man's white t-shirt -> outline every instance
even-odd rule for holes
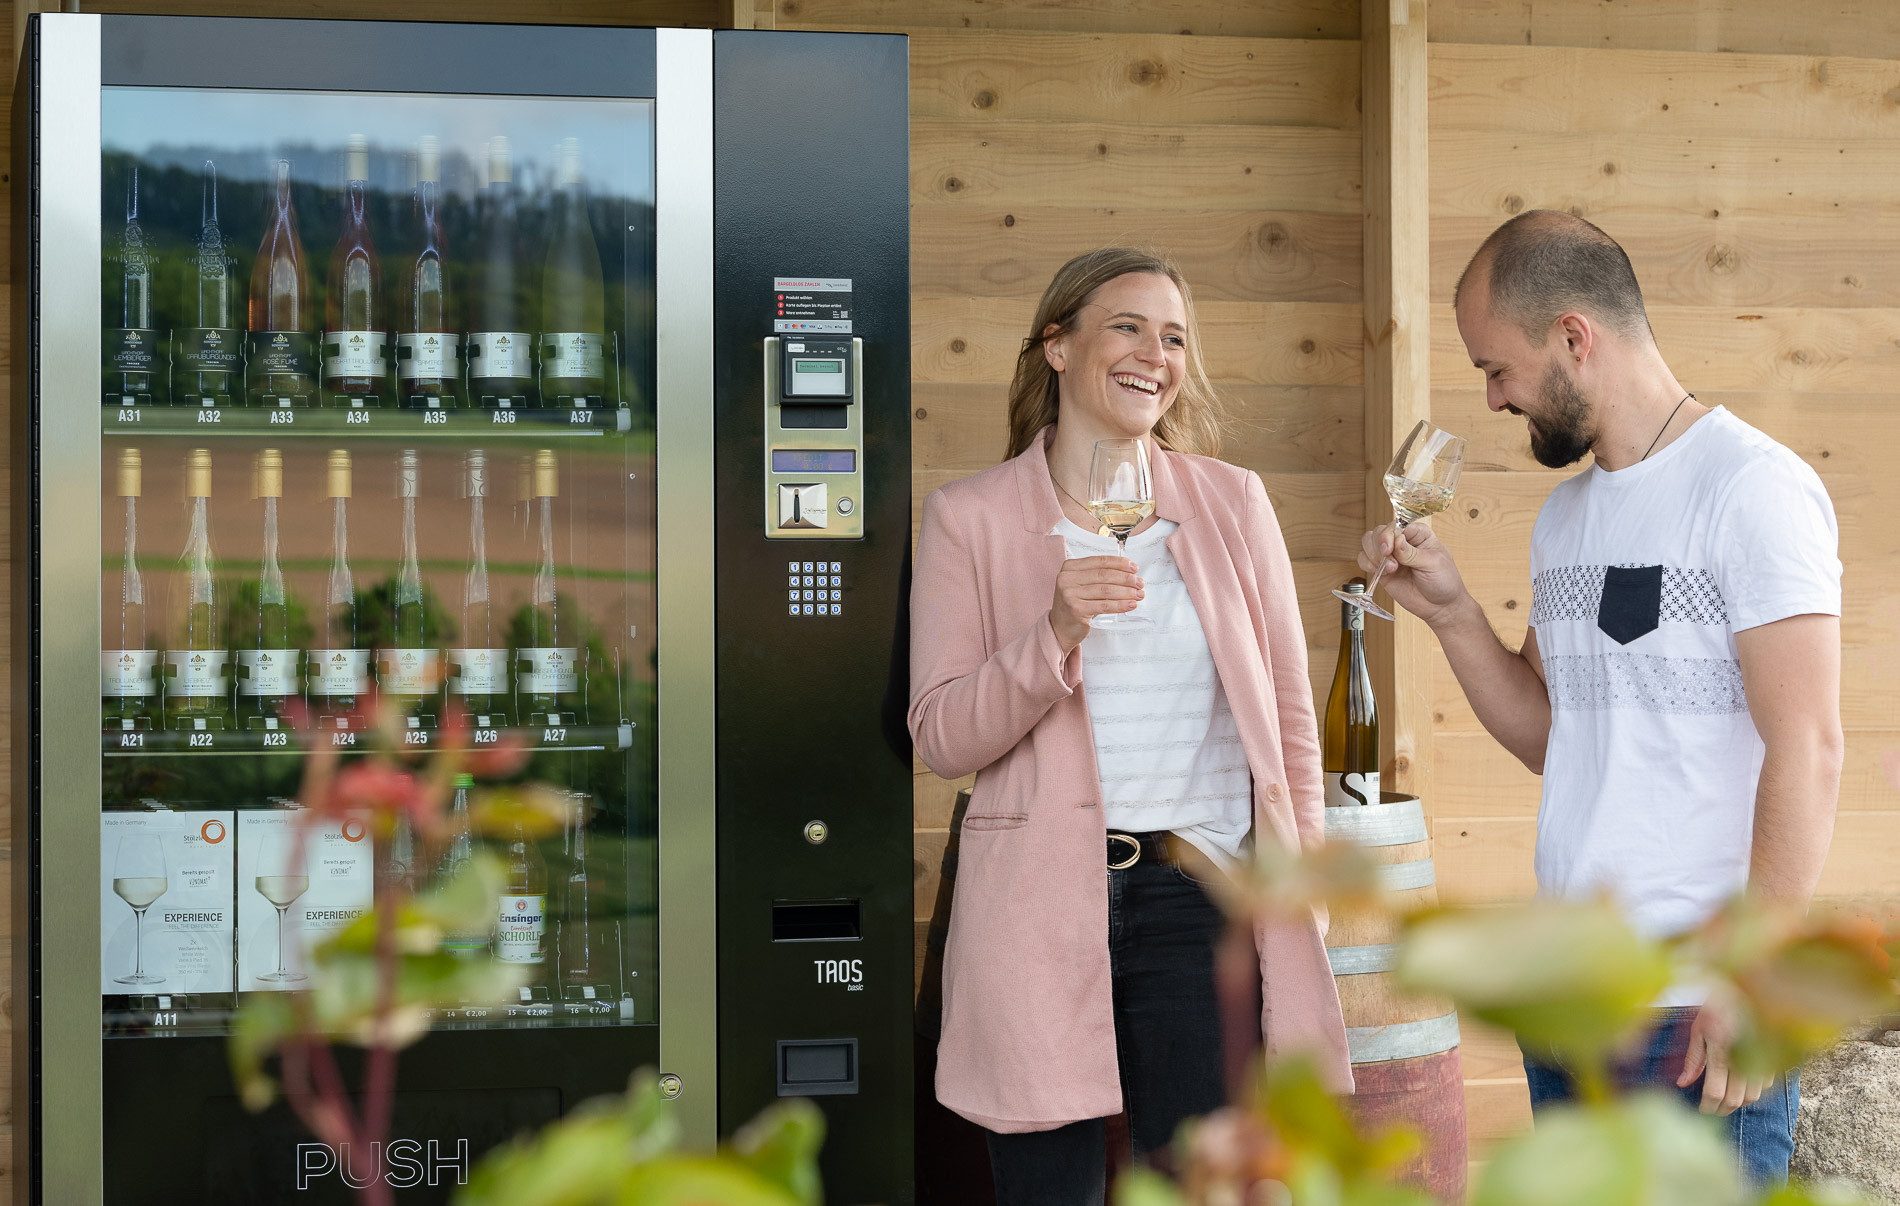
[[[1553,709],[1535,848],[1539,894],[1570,899],[1609,891],[1641,933],[1673,935],[1697,926],[1747,883],[1757,782],[1765,748],[1748,712],[1734,634],[1799,614],[1841,614],[1841,568],[1835,512],[1817,474],[1795,454],[1720,407],[1650,458],[1612,473],[1595,466],[1559,485],[1540,510],[1532,540],[1533,603],[1530,615]],[[1675,990],[1661,1004],[1694,1003],[1694,993]]]

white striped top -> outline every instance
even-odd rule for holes
[[[1108,828],[1132,832],[1172,830],[1222,865],[1230,866],[1247,858],[1252,818],[1250,768],[1197,611],[1165,540],[1179,525],[1161,518],[1128,540],[1126,555],[1138,565],[1146,595],[1135,613],[1154,621],[1150,626],[1092,630],[1081,644],[1084,695],[1093,729]],[[1115,539],[1082,529],[1065,516],[1053,531],[1065,538],[1068,558],[1118,554]]]

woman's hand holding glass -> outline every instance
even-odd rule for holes
[[[1133,561],[1120,556],[1104,555],[1065,560],[1059,572],[1050,613],[1051,625],[1065,654],[1076,649],[1087,635],[1095,616],[1107,614],[1122,614],[1133,610],[1144,596],[1144,584]]]

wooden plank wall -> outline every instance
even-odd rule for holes
[[[1766,0],[1643,4],[1433,0],[1430,64],[1433,420],[1472,437],[1473,463],[1440,530],[1459,552],[1467,580],[1507,642],[1521,642],[1529,608],[1528,537],[1539,503],[1567,473],[1544,470],[1529,458],[1522,422],[1486,412],[1481,377],[1465,357],[1449,307],[1453,285],[1478,242],[1501,221],[1529,207],[1569,209],[1599,224],[1630,251],[1662,351],[1685,385],[1792,447],[1821,474],[1839,514],[1845,575],[1843,717],[1849,735],[1839,823],[1820,891],[1828,897],[1890,897],[1900,890],[1900,801],[1880,762],[1900,749],[1900,552],[1900,486],[1881,459],[1900,448],[1899,287],[1893,278],[1900,207],[1900,11],[1879,0],[1792,7]],[[1538,782],[1480,730],[1441,657],[1435,680],[1435,854],[1446,899],[1495,903],[1529,895]],[[1508,1040],[1481,1035],[1465,1046],[1473,1153],[1529,1122],[1521,1073]]]

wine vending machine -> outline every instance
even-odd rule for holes
[[[486,1152],[654,1069],[691,1146],[708,1149],[778,1099],[808,1097],[824,1112],[827,1203],[910,1203],[912,890],[904,619],[910,538],[907,49],[901,36],[54,14],[30,17],[15,96],[12,445],[13,1123],[17,1201],[77,1204],[347,1202],[375,1175],[400,1203],[448,1202]],[[399,1060],[385,1147],[368,1156],[318,1143],[283,1103],[247,1111],[233,1083],[228,1043],[247,1004],[321,991],[311,951],[369,909],[378,885],[453,872],[483,844],[507,867],[485,927],[443,932],[441,954],[505,965],[521,984],[502,999],[443,1001]],[[453,817],[516,781],[561,804],[562,824],[440,842],[299,799],[313,750],[362,764],[373,746],[424,766],[449,741],[519,753],[454,778]]]

